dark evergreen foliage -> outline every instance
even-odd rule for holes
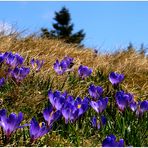
[[[55,12],[55,16],[54,19],[55,23],[52,24],[53,28],[54,29],[50,31],[49,32],[47,28],[42,28],[41,30],[42,32],[41,37],[52,38],[50,37],[55,38],[63,39],[66,43],[70,43],[81,44],[81,43],[85,36],[85,34],[83,30],[81,30],[75,33],[71,33],[73,32],[73,28],[74,26],[71,22],[71,17],[68,9],[64,7],[58,12]]]

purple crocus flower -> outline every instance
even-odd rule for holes
[[[118,108],[122,111],[124,111],[125,108],[129,106],[132,101],[133,103],[133,95],[129,94],[131,93],[126,93],[123,91],[118,91],[115,96],[117,105],[118,105]]]
[[[118,141],[116,141],[116,137],[115,136],[111,134],[112,135],[107,136],[103,141],[102,143],[102,147],[124,147],[124,141],[125,140],[121,139]]]
[[[97,86],[90,84],[92,85],[90,85],[88,90],[91,97],[95,99],[99,98],[102,94],[103,92],[103,88],[99,86]]]
[[[35,69],[37,73],[41,68],[43,66],[44,62],[45,61],[36,59],[35,61],[34,57],[30,62],[34,70]]]
[[[51,126],[49,127],[48,128],[44,122],[43,122],[40,124],[37,122],[35,118],[32,118],[31,122],[30,123],[30,132],[31,142],[32,142],[43,136],[49,132],[51,128]]]
[[[78,73],[81,78],[83,79],[91,75],[92,71],[91,67],[90,69],[86,66],[80,65],[79,70],[78,68]]]
[[[23,119],[23,115],[22,112],[19,112],[18,117],[15,113],[11,113],[7,118],[7,111],[5,109],[1,109],[0,112],[0,125],[3,129],[7,137],[9,138],[11,135],[13,133],[18,129],[20,124]]]
[[[63,93],[62,93],[58,91],[52,92],[51,89],[48,93],[49,100],[53,107],[55,109],[60,112],[61,112],[65,119],[65,122],[68,123],[68,121],[72,122],[74,121],[87,111],[87,110],[89,106],[89,98],[86,97],[82,100],[81,98],[77,97],[75,101],[74,98],[66,93],[67,92]],[[46,112],[48,115],[52,113],[52,109],[51,108],[49,112],[49,110],[47,111],[46,109]],[[56,113],[58,114],[54,116],[58,116],[59,113]]]
[[[64,93],[63,94],[58,91],[55,91],[54,94],[51,90],[48,92],[48,96],[49,100],[53,107],[57,109],[57,110],[61,110],[64,104],[66,99],[66,95],[68,94]]]
[[[102,98],[96,102],[97,101],[91,101],[90,104],[91,106],[96,112],[101,113],[106,109],[108,102],[108,98],[107,97],[103,99],[104,98]]]
[[[68,56],[64,57],[65,58],[61,61],[66,61],[68,69],[69,68],[71,68],[72,67],[74,63],[73,62],[74,59],[70,57],[66,57]]]
[[[11,65],[9,66],[15,67],[23,64],[24,60],[24,58],[18,54],[19,53],[14,54],[11,52],[7,52],[9,53],[5,53],[4,57],[5,55],[6,64]]]
[[[113,85],[117,85],[118,84],[124,80],[124,76],[125,75],[121,74],[115,72],[111,72],[109,75],[109,80]]]
[[[62,111],[62,114],[65,119],[65,122],[67,125],[68,121],[73,122],[77,119],[79,112],[79,110],[73,105],[69,102],[66,102],[63,107],[61,111]]]
[[[143,100],[145,101],[139,101],[139,103],[137,105],[136,115],[138,116],[142,116],[144,112],[147,112],[148,110],[148,100]]]
[[[89,98],[85,97],[83,100],[79,97],[75,98],[77,99],[75,101],[74,98],[71,96],[67,96],[66,102],[65,102],[63,107],[62,109],[62,113],[65,119],[65,120],[67,124],[69,120],[70,121],[72,122],[76,120],[77,119],[88,110],[89,106]]]
[[[88,101],[89,103],[89,100],[86,96],[83,101],[80,97],[77,97],[74,103],[74,104],[78,111],[78,118],[80,116],[88,110],[89,106]]]
[[[140,111],[143,112],[148,111],[148,100],[145,100],[141,102],[140,105]]]
[[[0,78],[0,87],[2,87],[5,83],[5,79],[4,78]]]
[[[77,99],[75,101],[74,98],[71,96],[67,96],[67,98],[61,111],[62,111],[62,114],[65,119],[65,122],[67,125],[68,121],[73,122],[77,119],[83,114],[86,112],[89,106],[88,105],[89,100],[86,96],[83,101],[80,97],[75,98]]]
[[[49,122],[48,123],[48,126],[52,125],[55,121],[59,119],[61,115],[61,113],[58,109],[58,111],[54,111],[52,106],[45,108],[43,112],[43,114],[45,121]]]
[[[15,59],[12,64],[13,67],[15,67],[23,64],[24,60],[24,58],[17,53],[15,55]]]
[[[100,122],[98,122],[96,117],[94,117],[96,116],[92,117],[91,122],[93,127],[99,129],[100,129]]]
[[[101,121],[98,121],[96,117],[94,117],[96,116],[92,117],[91,122],[93,127],[99,129],[103,126],[106,125],[107,120],[105,116],[101,116]]]
[[[12,77],[13,78],[18,82],[22,80],[29,74],[30,70],[30,68],[22,67],[19,68],[17,67],[10,72]]]
[[[57,59],[56,62],[54,64],[54,69],[57,74],[62,75],[67,69],[67,65],[65,61],[65,63],[63,62],[60,63]]]
[[[65,72],[67,71],[72,67],[73,63],[73,58],[67,57],[65,57],[60,63],[59,60],[56,60],[55,64],[54,62],[54,69],[57,74],[61,75]]]

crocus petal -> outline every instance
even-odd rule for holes
[[[37,139],[43,136],[49,132],[51,128],[47,128],[44,124],[40,129],[37,135],[36,134],[36,139]]]
[[[23,119],[23,113],[21,112],[20,111],[18,115],[18,119],[17,123],[21,122]]]
[[[38,132],[40,128],[39,129],[39,125],[35,118],[32,118],[31,122],[30,123],[30,135],[32,140],[34,140],[35,136],[35,134],[36,136]]]
[[[75,103],[74,98],[72,96],[68,96],[66,100],[66,102],[68,102],[72,104],[73,106]]]
[[[93,109],[97,112],[99,113],[99,108],[98,110],[99,106],[98,103],[94,101],[91,101],[90,104]]]
[[[136,111],[137,107],[137,103],[135,102],[131,102],[130,105],[130,107],[133,112]]]
[[[88,109],[88,104],[86,103],[82,103],[81,106],[81,108],[79,108],[79,116],[86,112]]]
[[[64,97],[60,97],[56,98],[55,96],[55,107],[57,110],[61,110],[63,105],[65,101],[65,98]]]
[[[67,122],[70,116],[70,109],[68,108],[64,109],[62,109],[62,114],[64,117]]]
[[[53,107],[55,105],[54,100],[54,95],[51,90],[49,91],[48,92],[48,96],[49,100]]]
[[[46,121],[48,121],[51,113],[53,111],[53,107],[51,106],[49,107],[44,109],[43,112],[43,116]]]
[[[17,122],[17,118],[16,114],[12,113],[11,113],[8,118],[7,121],[9,128],[8,127],[7,131],[10,135],[13,131],[15,131],[17,127],[16,122]],[[8,134],[8,136],[9,136],[9,135]]]
[[[52,114],[52,119],[51,117],[50,123],[52,123],[59,119],[61,116],[61,111],[57,110],[59,111],[56,111],[56,112]]]

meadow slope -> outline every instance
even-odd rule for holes
[[[45,105],[43,102],[48,100],[47,93],[49,89],[55,90],[66,91],[70,94],[76,96],[84,97],[88,89],[88,86],[92,83],[102,86],[106,95],[109,95],[111,87],[110,83],[108,80],[108,76],[111,71],[114,71],[125,75],[125,79],[120,86],[125,90],[133,94],[135,100],[146,100],[148,97],[148,57],[138,53],[133,49],[129,51],[123,50],[116,52],[112,54],[107,54],[94,53],[93,49],[78,47],[75,45],[66,44],[61,41],[57,40],[52,40],[42,39],[35,37],[28,37],[24,39],[18,39],[13,36],[0,36],[0,52],[12,51],[12,52],[21,54],[25,59],[25,64],[30,67],[30,60],[33,58],[46,61],[39,72],[35,74],[32,70],[31,73],[22,83],[18,85],[13,82],[15,86],[11,87],[7,86],[7,88],[4,92],[0,94],[0,97],[2,101],[1,106],[4,107],[9,107],[9,111],[13,111],[16,110],[17,112],[21,111],[25,113],[25,117],[26,121],[29,121],[31,115],[35,114],[39,117]],[[57,58],[60,60],[64,58],[64,56],[69,56],[74,58],[74,64],[72,73],[77,76],[77,71],[80,64],[87,66],[93,69],[92,77],[85,82],[86,83],[80,82],[80,83],[75,81],[75,77],[71,74],[71,78],[67,79],[68,73],[61,76],[57,75],[52,67]],[[70,143],[58,135],[54,135],[52,132],[51,138],[52,146],[58,146],[67,145],[73,145]],[[90,137],[90,139],[84,139],[85,144],[81,146],[93,146],[91,139],[95,140],[95,137]],[[1,71],[0,75],[2,78],[3,74]]]
[[[20,40],[16,40],[15,37],[6,37],[2,36],[1,38],[0,36],[0,52],[4,52],[8,51],[17,52],[23,56],[24,56],[27,62],[32,58],[40,59],[45,61],[45,63],[41,70],[40,75],[45,75],[43,76],[49,75],[55,77],[56,73],[54,72],[53,65],[56,60],[57,59],[61,60],[64,56],[69,56],[74,58],[74,64],[75,62],[74,70],[77,70],[80,64],[82,64],[92,68],[94,72],[93,73],[98,70],[102,72],[103,72],[104,75],[108,75],[111,71],[114,71],[125,74],[125,79],[123,83],[123,85],[128,91],[132,93],[138,98],[140,97],[144,99],[144,98],[148,97],[148,57],[145,56],[141,54],[138,54],[134,49],[130,51],[122,50],[118,49],[121,51],[110,54],[105,54],[103,55],[98,53],[97,56],[93,51],[93,49],[84,48],[80,48],[74,45],[66,44],[61,41],[55,40],[40,39],[31,37],[24,39]]]

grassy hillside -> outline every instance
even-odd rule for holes
[[[60,60],[65,56],[69,56],[74,58],[74,64],[75,62],[74,70],[77,70],[79,65],[82,64],[87,66],[93,68],[93,73],[94,75],[96,70],[97,71],[103,72],[104,75],[108,75],[110,71],[115,71],[121,73],[123,73],[126,77],[124,82],[123,83],[123,87],[136,96],[136,98],[141,98],[145,99],[148,95],[147,93],[148,91],[148,58],[142,55],[137,53],[134,49],[130,51],[123,51],[117,52],[113,54],[104,54],[106,55],[99,54],[96,56],[92,49],[82,48],[77,47],[73,45],[64,44],[62,41],[54,40],[39,39],[35,38],[32,37],[21,40],[16,40],[15,38],[11,37],[0,37],[0,50],[1,52],[10,51],[17,52],[19,53],[26,58],[26,62],[27,62],[32,58],[42,59],[45,60],[45,63],[40,73],[41,76],[44,72],[44,76],[48,76],[49,75],[55,77],[56,75],[53,69],[53,64],[57,58],[58,59]]]
[[[3,88],[0,94],[1,102],[1,108],[7,108],[11,112],[17,112],[22,111],[25,115],[26,121],[29,121],[31,117],[35,114],[41,121],[41,114],[44,107],[47,106],[47,99],[48,101],[47,93],[49,89],[63,91],[61,92],[67,91],[70,95],[83,97],[87,95],[89,96],[87,92],[88,88],[91,83],[104,87],[104,95],[109,96],[112,89],[110,82],[108,80],[108,76],[111,71],[115,71],[121,73],[125,75],[125,78],[121,85],[122,89],[129,92],[133,94],[135,100],[147,100],[148,96],[148,58],[142,54],[138,54],[134,49],[130,51],[123,51],[117,52],[113,54],[95,54],[92,49],[82,48],[78,47],[75,45],[66,44],[61,41],[56,40],[52,40],[42,39],[34,37],[30,37],[23,39],[16,39],[16,37],[10,36],[0,36],[0,52],[12,51],[12,52],[21,54],[25,59],[25,65],[30,66],[30,60],[33,58],[43,60],[45,61],[44,65],[38,73],[35,73],[32,69],[30,74],[22,82],[18,84],[13,81],[11,81]],[[74,62],[73,71],[69,74],[57,75],[53,69],[53,65],[57,59],[61,60],[65,56],[69,56],[74,58]],[[75,144],[68,139],[63,137],[62,134],[56,134],[56,132],[52,132],[50,135],[49,146],[74,146]],[[90,78],[87,79],[87,81],[79,81],[77,71],[80,64],[87,66],[93,69],[93,72]],[[96,145],[93,143],[97,143],[97,139],[96,135],[93,135],[89,137],[80,137],[84,140],[82,146],[91,146]],[[1,69],[0,74],[1,78],[4,75]],[[47,137],[45,137],[43,141],[47,141]],[[97,146],[100,146],[98,142]]]

